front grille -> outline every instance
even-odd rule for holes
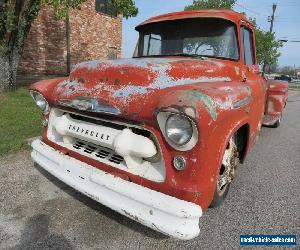
[[[134,126],[130,126],[133,125],[127,121],[129,123],[125,125],[123,124],[119,124],[108,121],[100,120],[93,118],[89,117],[81,116],[77,114],[69,113],[72,118],[76,120],[81,121],[88,122],[88,123],[101,125],[107,127],[113,128],[118,130],[122,130],[129,127],[135,134],[141,135],[149,138],[151,137],[151,133],[148,131],[141,128],[138,128]]]
[[[49,140],[57,144],[94,161],[100,162],[109,166],[155,182],[165,182],[166,174],[164,162],[161,152],[160,146],[156,139],[154,134],[148,130],[144,128],[144,124],[125,120],[114,120],[116,117],[112,120],[108,120],[102,117],[84,116],[89,114],[85,112],[82,114],[74,113],[63,110],[52,108],[51,110],[48,127],[48,135]],[[89,133],[85,136],[86,132],[81,134],[76,131],[73,133],[67,133],[70,124],[79,128],[81,124],[86,131],[96,130],[101,134],[101,130],[106,131],[115,137],[119,135],[118,131],[122,132],[125,129],[129,129],[136,134],[148,138],[154,142],[158,151],[157,157],[150,159],[146,159],[140,158],[140,164],[133,164],[134,157],[130,156],[125,157],[125,159],[115,151],[113,142],[114,138],[110,138],[111,140],[105,143],[100,140],[92,139]],[[60,121],[64,131],[59,131],[56,126],[58,121]],[[87,125],[89,129],[85,128]],[[102,129],[99,127],[106,127]],[[103,146],[96,145],[98,144],[103,145]]]
[[[117,154],[112,150],[111,149],[99,146],[89,143],[77,140],[73,145],[73,148],[77,151],[81,153],[83,153],[83,152],[87,154],[96,156],[96,157],[101,159],[105,159],[113,163],[117,164],[121,164],[124,160],[125,159],[121,156]]]
[[[107,158],[110,153],[108,151],[104,150],[100,150],[96,155],[97,157],[103,159]]]

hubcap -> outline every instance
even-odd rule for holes
[[[217,183],[217,191],[219,195],[223,195],[222,194],[226,189],[225,187],[233,180],[235,172],[235,170],[237,166],[239,161],[238,158],[238,152],[237,147],[233,139],[234,138],[231,138],[228,144],[224,154]]]

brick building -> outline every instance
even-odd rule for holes
[[[88,0],[81,5],[81,10],[72,10],[70,14],[69,21],[64,20],[59,21],[54,18],[53,11],[49,8],[42,9],[33,24],[26,40],[23,53],[19,67],[19,74],[33,74],[37,75],[50,74],[67,74],[68,70],[68,62],[71,67],[79,62],[96,59],[107,59],[120,58],[121,52],[122,18],[114,15],[108,9],[106,5],[107,0]]]

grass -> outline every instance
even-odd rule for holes
[[[8,93],[0,93],[0,157],[6,154],[18,151],[24,149],[29,149],[30,147],[27,142],[27,139],[37,136],[41,134],[42,127],[41,122],[41,112],[39,111],[26,88],[21,88],[16,91]]]

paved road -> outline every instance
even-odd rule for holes
[[[300,230],[300,106],[300,92],[290,92],[290,98],[281,127],[277,129],[263,128],[261,136],[246,162],[239,170],[237,179],[233,183],[227,200],[223,206],[217,209],[207,211],[201,219],[201,235],[196,239],[185,242],[168,238],[122,216],[78,193],[39,169],[33,168],[28,151],[3,158],[0,163],[0,248],[25,249],[150,249],[239,249],[239,235],[255,233],[272,234],[297,234],[299,242]]]

